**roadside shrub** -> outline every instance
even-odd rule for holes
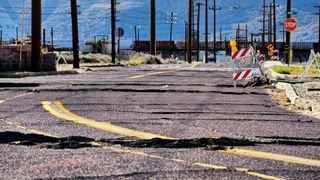
[[[277,65],[272,67],[273,71],[274,71],[280,74],[296,75],[300,75],[304,73],[304,67],[302,67],[290,66],[292,67],[284,66]],[[319,73],[317,68],[313,67],[311,67],[308,72],[308,74],[314,75]]]
[[[280,74],[291,74],[291,73],[293,69],[290,67],[284,66],[280,66],[276,65],[278,66],[273,66],[272,69],[276,72]]]
[[[80,53],[79,58],[81,62],[82,63],[111,63],[111,57],[109,55],[101,54],[94,54],[88,53],[90,54],[81,54]],[[59,58],[59,56],[63,59],[65,59],[68,64],[73,64],[73,56],[72,52],[67,52],[59,53],[57,52],[56,54]],[[64,61],[62,60],[60,60],[59,63],[64,63]]]
[[[109,55],[99,54],[83,54],[79,56],[80,60],[84,63],[110,63],[111,61],[111,57]]]
[[[164,60],[156,56],[152,56],[148,54],[138,53],[137,53],[129,60],[128,65],[133,66],[149,64],[164,64]]]

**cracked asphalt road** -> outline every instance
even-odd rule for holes
[[[318,143],[320,138],[320,120],[294,113],[282,107],[267,94],[267,86],[247,88],[234,88],[231,79],[231,72],[224,72],[213,66],[210,70],[191,69],[185,70],[174,67],[147,66],[143,67],[114,67],[94,69],[83,74],[34,77],[15,79],[0,79],[0,169],[1,179],[38,179],[65,178],[88,179],[284,179],[320,179],[320,148]],[[201,146],[189,147],[190,141],[175,141],[169,146],[162,147],[161,141],[153,138],[151,145],[134,135],[136,131],[178,139],[192,139],[191,144],[202,142]],[[235,140],[264,138],[274,142],[284,141],[284,143],[222,144],[208,143],[210,138],[214,139],[224,137]],[[43,107],[43,102],[54,102],[59,101],[66,110],[53,114]],[[123,133],[121,127],[129,129],[129,133]],[[114,126],[117,130],[110,130],[110,122]],[[135,146],[126,145],[125,142],[134,143]],[[196,141],[203,137],[208,141]],[[316,143],[307,144],[308,140]],[[287,143],[294,140],[298,142]],[[180,148],[172,148],[173,145]]]

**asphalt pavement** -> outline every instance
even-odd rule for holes
[[[233,86],[232,73],[230,68],[213,64],[153,65],[137,67],[107,67],[93,68],[78,74],[71,74],[44,76],[33,76],[21,78],[0,78],[0,155],[0,169],[1,179],[43,179],[62,178],[85,179],[320,179],[320,120],[316,118],[288,110],[270,96],[268,90],[275,88],[269,84],[247,88]]]

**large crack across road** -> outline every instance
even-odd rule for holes
[[[111,139],[100,140],[105,143],[116,144],[129,147],[142,148],[205,148],[209,150],[219,150],[228,148],[236,146],[255,146],[261,144],[277,144],[281,145],[304,146],[308,145],[311,146],[320,146],[320,138],[303,138],[281,137],[268,137],[238,138],[220,137],[218,138],[202,138],[190,139],[168,140],[164,139],[156,138],[149,140],[139,140],[135,141],[125,140],[109,140]]]
[[[198,93],[196,94],[207,93],[221,94],[232,95],[268,95],[267,93],[263,92],[246,91],[242,90],[235,91],[211,90],[189,90],[169,89],[151,89],[153,88],[147,89],[143,89],[123,88],[96,88],[89,87],[85,88],[81,88],[71,89],[66,88],[66,89],[61,88],[57,89],[58,88],[52,88],[48,89],[44,88],[33,89],[30,91],[35,92],[85,92],[92,92],[101,91],[120,92],[124,92],[143,93]],[[13,90],[11,89],[5,89],[5,88],[1,90]],[[29,90],[31,89],[27,89],[25,90]]]
[[[26,87],[37,87],[41,85],[37,83],[0,83],[0,88],[9,87],[13,88]]]
[[[91,138],[76,136],[67,137],[59,138],[36,134],[23,134],[25,133],[6,131],[8,132],[0,132],[0,144],[22,145],[27,146],[39,146],[40,148],[55,149],[75,149],[84,148],[97,147],[94,143],[109,145],[120,145],[125,147],[142,148],[204,148],[207,150],[223,150],[228,148],[232,148],[236,146],[255,146],[261,144],[272,144],[296,146],[320,146],[320,138],[308,138],[286,137],[273,137],[233,138],[226,137],[212,138],[206,138],[184,139],[172,140],[157,138],[152,139],[148,140],[140,140],[124,138],[116,139],[104,139],[96,140]]]
[[[22,145],[27,146],[34,146],[39,145],[41,149],[42,148],[53,149],[76,149],[83,148],[94,147],[94,146],[91,142],[96,141],[93,139],[84,137],[76,136],[67,137],[61,138],[52,137],[43,135],[35,134],[26,134],[18,132],[15,132],[7,131],[5,132],[0,132],[0,144]]]

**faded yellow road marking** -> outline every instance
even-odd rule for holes
[[[248,169],[244,168],[239,168],[231,169],[225,166],[221,166],[217,165],[202,163],[195,163],[180,159],[170,158],[166,158],[149,154],[142,152],[133,151],[129,150],[116,148],[112,147],[106,147],[105,145],[104,149],[109,150],[115,151],[121,153],[126,153],[144,156],[158,159],[162,159],[172,161],[179,163],[186,163],[201,167],[203,167],[218,170],[229,170],[241,173],[245,173],[245,174],[261,178],[261,179],[274,180],[283,180],[285,179],[281,178],[264,174],[256,172],[251,171]]]
[[[96,142],[91,142],[89,143],[95,146],[100,147],[101,147],[105,150],[107,150],[120,153],[131,154],[153,158],[158,159],[169,161],[172,161],[177,163],[186,164],[190,164],[196,166],[202,167],[219,170],[229,170],[241,173],[245,173],[245,174],[269,180],[284,180],[281,178],[267,175],[255,172],[250,171],[250,170],[245,168],[241,168],[229,169],[228,167],[202,163],[196,163],[185,160],[172,158],[167,158],[156,155],[149,154],[144,152],[135,151],[131,151],[131,150],[112,147],[103,145],[103,144]],[[17,127],[17,128],[27,130],[34,133],[51,137],[56,138],[62,138],[45,132],[37,131],[39,130],[30,129],[19,124],[7,121],[1,120],[0,121],[1,121],[9,125],[11,125]]]
[[[203,63],[200,62],[196,62],[192,63],[192,66],[190,67],[195,68],[201,64]]]
[[[79,124],[83,124],[94,128],[118,134],[132,137],[136,137],[140,139],[151,139],[155,138],[170,139],[175,139],[173,138],[156,134],[149,133],[122,127],[114,125],[108,122],[100,122],[82,117],[79,116],[72,113],[63,106],[60,102],[56,101],[53,103],[47,101],[42,103],[43,104],[43,108],[45,109],[53,115],[57,117],[65,120],[72,121]]]
[[[59,108],[62,112],[55,111],[52,107],[52,102],[43,102],[43,107],[47,110],[52,114],[59,118],[72,121],[77,123],[84,124],[88,125],[88,126],[108,131],[114,133],[133,137],[137,137],[141,139],[150,139],[155,138],[170,139],[177,140],[177,138],[163,136],[155,134],[151,134],[147,132],[143,132],[131,129],[129,129],[113,125],[110,123],[104,123],[100,126],[95,126],[96,123],[102,124],[101,123],[81,117],[72,113],[64,108],[60,102],[54,102]],[[320,160],[316,160],[308,159],[294,156],[272,153],[266,152],[262,152],[257,153],[257,151],[242,149],[229,149],[231,150],[219,151],[219,152],[232,154],[243,155],[251,157],[256,157],[264,159],[271,159],[273,154],[278,156],[272,160],[282,161],[282,162],[298,164],[312,166],[319,166]],[[81,121],[82,118],[85,121]],[[70,116],[66,115],[69,114]]]
[[[248,150],[235,148],[236,149],[232,149],[220,151],[220,152],[238,155],[253,157],[267,159],[273,160],[286,162],[291,163],[299,164],[311,166],[315,166],[320,167],[320,161],[318,160],[309,159],[305,158],[298,157],[286,155],[273,153],[264,152],[252,150]]]
[[[12,122],[0,119],[0,121],[8,125],[15,127],[19,129],[21,129],[37,134],[46,136],[55,138],[59,138],[60,137],[51,134],[35,130],[31,129],[28,128],[17,123]]]
[[[130,79],[134,79],[143,78],[149,76],[157,75],[161,74],[165,74],[174,72],[178,72],[180,70],[171,70],[173,71],[169,71],[157,72],[149,73],[141,75],[133,76],[129,77]]]
[[[3,100],[0,100],[0,104],[2,104],[8,101],[16,99],[22,97],[33,94],[32,92],[28,93],[25,93],[11,97]]]
[[[215,169],[219,169],[224,170],[228,169],[228,167],[222,166],[213,165],[209,164],[199,163],[195,163],[195,164],[200,166],[207,167]]]

